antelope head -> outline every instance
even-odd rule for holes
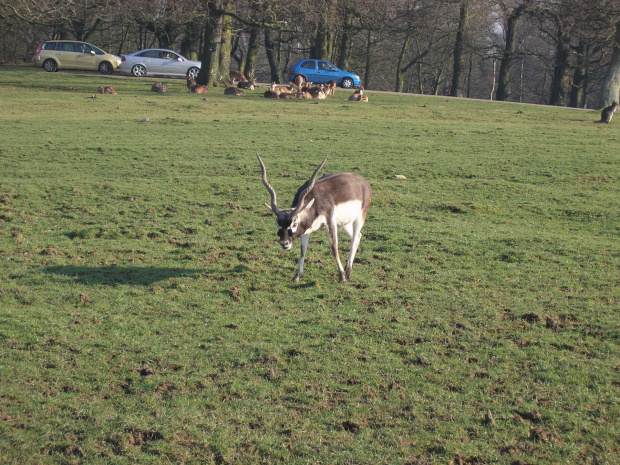
[[[271,199],[271,203],[265,205],[276,215],[276,224],[278,228],[279,243],[284,250],[290,250],[294,239],[302,235],[305,231],[300,228],[301,219],[308,210],[313,206],[315,199],[313,198],[304,205],[305,198],[312,191],[318,173],[327,161],[327,157],[319,164],[306,184],[304,189],[298,193],[296,204],[291,208],[279,209],[277,205],[277,196],[274,189],[267,180],[266,169],[262,160],[258,154],[257,155],[261,168],[263,183],[270,194]]]

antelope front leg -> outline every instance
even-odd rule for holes
[[[340,260],[338,248],[337,226],[333,223],[327,225],[328,233],[328,237],[331,248],[332,253],[336,260],[339,271],[340,278],[340,282],[346,282],[347,279],[345,271]]]
[[[303,269],[304,263],[309,241],[309,235],[301,235],[301,255],[298,264],[298,270],[293,280],[295,282],[299,282],[303,274]]]

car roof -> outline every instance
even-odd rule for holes
[[[156,48],[150,48],[146,49],[142,49],[132,53],[137,53],[147,51],[159,51],[175,53],[180,55],[180,53],[173,50],[168,49]]]
[[[85,43],[89,43],[87,42],[77,40],[65,39],[50,39],[45,41],[46,42],[68,42]]]

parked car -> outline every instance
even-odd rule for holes
[[[55,72],[61,69],[94,70],[104,74],[111,74],[119,67],[121,60],[119,57],[105,52],[99,48],[91,44],[79,41],[63,40],[52,40],[40,43],[33,58],[34,66],[41,66],[45,70],[49,72]]]
[[[289,80],[293,81],[296,76],[302,76],[305,82],[320,83],[326,83],[333,79],[341,88],[350,89],[359,86],[361,83],[360,77],[356,74],[341,70],[331,63],[323,60],[309,59],[302,59],[295,63],[289,70]]]
[[[145,49],[129,54],[121,55],[121,63],[119,69],[120,73],[131,74],[137,77],[142,77],[152,75],[170,76],[196,78],[200,70],[201,62],[190,60],[173,51],[164,49]]]

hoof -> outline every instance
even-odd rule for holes
[[[301,281],[301,276],[299,275],[295,275],[295,276],[292,281],[296,283]]]

